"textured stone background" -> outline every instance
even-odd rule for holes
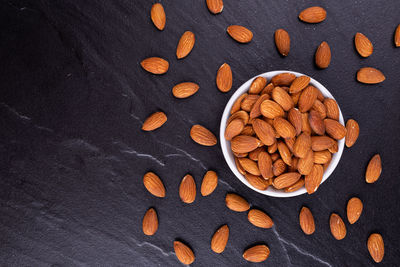
[[[26,1],[10,0],[0,2],[0,243],[1,266],[165,266],[180,265],[173,254],[173,239],[183,239],[192,247],[196,255],[194,266],[237,266],[246,264],[241,256],[244,249],[253,243],[266,242],[272,251],[265,266],[373,266],[366,247],[367,236],[374,231],[381,233],[385,242],[385,258],[380,266],[397,266],[400,260],[400,213],[398,204],[400,200],[399,164],[400,100],[399,82],[400,49],[393,46],[393,32],[399,21],[400,2],[396,0],[380,1],[274,1],[270,0],[226,1],[223,13],[214,17],[209,13],[203,0],[162,1],[167,14],[167,25],[163,33],[156,30],[149,18],[152,1],[139,0],[91,1]],[[254,193],[233,176],[224,160],[219,146],[208,148],[197,145],[189,137],[190,126],[198,122],[218,134],[220,118],[225,105],[233,91],[251,77],[262,72],[285,69],[306,73],[324,84],[338,100],[345,119],[354,118],[360,123],[361,132],[357,144],[351,149],[346,149],[336,170],[315,194],[286,199],[273,198]],[[198,186],[207,169],[216,170],[221,178],[217,189],[209,198],[198,197],[192,205],[181,204],[178,194],[179,181],[187,173],[192,173]],[[267,230],[257,229],[248,223],[246,215],[232,212],[224,206],[224,197],[227,191],[237,192],[247,198],[253,205],[266,211],[274,219],[275,227]],[[357,224],[348,226],[348,235],[343,241],[336,241],[329,232],[329,214],[337,211],[344,219],[347,200],[353,196],[359,196],[364,202],[364,211]],[[158,173],[166,185],[167,196],[164,200],[153,197],[142,186],[142,176],[149,169]],[[383,83],[372,87],[355,82],[355,72],[362,66],[372,66],[382,70],[388,79]],[[149,56],[160,56],[169,59],[170,69],[166,75],[154,76],[142,70],[138,62]],[[225,61],[231,65],[234,77],[233,90],[226,94],[220,93],[214,84],[217,68]],[[209,247],[211,236],[218,227],[226,222],[230,227],[231,235],[225,252],[220,255],[213,254]],[[304,24],[297,19],[298,12],[311,5],[321,5],[327,9],[328,17],[323,23],[315,25]],[[191,54],[181,62],[175,59],[175,50],[179,37],[186,29],[196,33],[196,44]],[[383,172],[379,181],[371,186],[364,182],[364,173],[368,160],[376,153],[380,153],[383,160]],[[156,236],[146,237],[141,230],[142,215],[149,207],[155,207],[159,214],[160,226]],[[314,235],[305,237],[298,225],[298,214],[302,204],[310,207],[314,214],[317,227]],[[312,62],[315,49],[324,40],[330,44],[333,56],[330,68],[318,71]],[[227,36],[225,29],[229,24],[241,24],[253,30],[254,38],[250,44],[240,45]],[[285,28],[291,35],[292,45],[290,55],[281,59],[275,48],[272,35],[277,28]],[[364,33],[373,42],[375,51],[369,59],[363,59],[356,54],[352,37],[358,31]],[[181,81],[195,81],[201,86],[199,92],[188,100],[173,99],[171,88]],[[168,114],[168,122],[153,134],[140,131],[143,120],[158,109]]]

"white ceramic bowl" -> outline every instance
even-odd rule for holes
[[[234,159],[234,156],[231,150],[229,141],[225,140],[224,135],[225,130],[232,106],[238,97],[247,92],[253,80],[257,77],[261,76],[270,81],[272,77],[278,74],[286,72],[292,73],[297,76],[306,75],[297,72],[289,71],[271,71],[255,76],[246,82],[232,95],[225,108],[222,116],[220,128],[220,141],[224,157],[231,170],[235,174],[238,179],[250,188],[262,194],[275,197],[291,197],[303,194],[307,192],[304,187],[296,191],[287,193],[282,190],[277,190],[270,186],[265,190],[260,190],[253,187],[237,169]],[[332,159],[330,164],[324,173],[321,184],[329,177],[336,167],[341,157],[344,147],[344,139],[338,140],[338,152],[332,155]],[[321,84],[312,78],[309,83],[319,89],[325,97],[334,98],[330,92]],[[339,119],[340,123],[344,125],[342,113],[339,106],[339,111],[340,115]]]

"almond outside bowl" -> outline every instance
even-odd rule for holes
[[[232,106],[238,97],[247,92],[253,80],[257,77],[263,77],[270,81],[273,76],[282,73],[291,73],[297,76],[306,75],[301,73],[290,71],[271,71],[256,76],[252,78],[239,87],[229,100],[224,110],[221,121],[220,128],[220,141],[223,154],[226,161],[231,170],[240,181],[253,190],[265,195],[276,197],[292,197],[307,193],[306,189],[304,187],[296,191],[287,193],[282,190],[277,190],[270,186],[264,191],[255,188],[251,185],[249,183],[242,174],[240,174],[236,167],[233,154],[231,150],[229,141],[225,140],[224,135],[225,130]],[[330,164],[326,170],[325,170],[321,184],[328,179],[338,164],[343,152],[345,140],[344,138],[338,141],[338,152],[332,155],[332,159]],[[334,98],[330,92],[320,83],[311,77],[310,84],[319,89],[325,97]],[[344,126],[344,121],[342,113],[339,106],[339,122]]]

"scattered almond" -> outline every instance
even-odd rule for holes
[[[216,188],[218,184],[218,176],[216,172],[209,170],[211,171],[207,171],[203,178],[203,180],[201,186],[201,195],[203,196],[207,196],[211,194]]]
[[[338,214],[332,213],[330,217],[330,228],[331,232],[335,239],[340,240],[341,240],[346,237],[347,232],[346,227],[342,219]]]
[[[182,201],[183,202],[189,204],[194,202],[195,201],[196,193],[196,185],[194,180],[192,176],[188,174],[186,175],[185,175],[181,182],[179,189],[179,194]]]
[[[186,31],[181,37],[178,44],[176,52],[176,55],[178,59],[181,59],[185,57],[190,53],[194,46],[195,42],[195,37],[194,33],[190,32],[191,31]]]
[[[357,52],[363,57],[369,57],[373,52],[373,46],[371,42],[364,34],[360,33],[356,33],[354,41]]]
[[[381,158],[379,154],[375,154],[371,159],[368,164],[365,176],[367,184],[368,183],[372,183],[376,182],[379,178],[381,174],[382,171]]]
[[[213,146],[217,144],[217,140],[214,134],[210,131],[204,127],[200,125],[193,125],[190,131],[190,135],[192,139],[192,140],[201,145],[206,146]]]
[[[250,207],[249,203],[242,197],[236,194],[232,193],[228,193],[226,196],[225,201],[227,207],[232,210],[238,212],[242,212],[247,211]]]
[[[354,224],[359,218],[361,215],[363,209],[363,205],[360,199],[356,197],[354,197],[350,199],[347,204],[347,217],[350,224]]]
[[[384,256],[384,244],[383,239],[381,235],[377,233],[374,233],[369,236],[367,243],[368,250],[371,256],[376,263],[378,263],[382,261]]]
[[[374,68],[368,67],[363,67],[365,68],[361,68],[357,73],[357,80],[362,83],[369,84],[375,84],[383,82],[385,79],[385,78],[384,74],[380,71]]]
[[[216,78],[216,82],[218,89],[222,92],[227,92],[231,90],[232,84],[232,79],[233,81],[231,68],[227,63],[223,63],[218,70]]]
[[[162,30],[165,28],[166,21],[166,17],[164,9],[161,3],[154,3],[151,9],[151,19],[153,23],[157,29]]]
[[[345,142],[347,147],[352,147],[355,143],[358,138],[359,134],[359,127],[358,123],[354,120],[353,119],[349,119],[346,124],[346,131]]]
[[[243,254],[243,258],[248,261],[250,262],[254,262],[256,263],[265,261],[268,257],[270,253],[270,252],[269,248],[265,245],[257,245],[247,249]]]
[[[152,57],[144,59],[141,63],[142,68],[151,73],[156,74],[163,74],[167,72],[169,68],[169,64],[167,60],[157,57]]]
[[[394,36],[394,43],[396,47],[400,47],[400,23],[396,28]]]
[[[315,54],[315,62],[318,67],[322,69],[323,69],[327,68],[330,64],[331,58],[331,50],[327,42],[323,41],[319,46]]]
[[[267,228],[265,229],[271,228],[274,224],[272,220],[267,214],[260,210],[255,209],[251,209],[248,213],[248,218],[249,222],[253,224],[254,226],[262,228]]]
[[[208,8],[211,13],[216,14],[221,13],[223,11],[224,3],[223,5],[223,0],[206,0],[206,3]]]
[[[174,241],[174,249],[176,256],[180,262],[186,265],[188,265],[194,262],[195,258],[193,251],[186,245],[183,243],[179,241]]]
[[[279,29],[275,31],[275,43],[278,50],[281,55],[286,56],[289,54],[290,50],[290,37],[288,33],[288,32],[283,29]]]
[[[163,112],[156,112],[149,116],[144,122],[142,126],[142,130],[145,131],[152,131],[156,129],[161,127],[167,120],[167,117],[165,113]]]
[[[299,15],[299,19],[304,22],[309,23],[319,23],[325,20],[326,16],[326,11],[324,8],[317,6],[313,6],[315,7],[310,7],[302,11]]]
[[[158,219],[156,211],[152,208],[151,208],[147,210],[143,218],[142,223],[142,229],[144,234],[150,236],[155,234],[158,228]]]
[[[184,82],[174,86],[172,90],[173,95],[177,98],[186,98],[191,96],[197,92],[199,88],[199,85],[195,83],[191,82]]]
[[[300,226],[302,230],[306,235],[310,235],[314,233],[315,231],[315,225],[314,218],[310,210],[306,207],[302,207],[301,212],[300,210],[299,218]]]
[[[232,25],[227,28],[227,33],[235,40],[240,43],[248,43],[252,40],[253,36],[253,34],[250,30],[245,27],[238,25]]]
[[[226,225],[224,225],[218,229],[214,234],[211,241],[211,249],[216,253],[221,253],[224,251],[228,241],[229,237],[229,227]]]
[[[165,197],[165,188],[161,180],[155,173],[151,172],[148,172],[144,175],[143,179],[143,183],[146,189],[153,195],[157,197]]]

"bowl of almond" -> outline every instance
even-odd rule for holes
[[[220,142],[225,159],[230,168],[237,178],[250,188],[262,194],[277,197],[291,197],[306,193],[313,194],[323,182],[327,180],[338,164],[344,148],[346,131],[342,114],[336,101],[332,95],[322,84],[310,77],[301,73],[289,71],[270,71],[252,78],[239,87],[228,102],[223,113],[220,129]]]

